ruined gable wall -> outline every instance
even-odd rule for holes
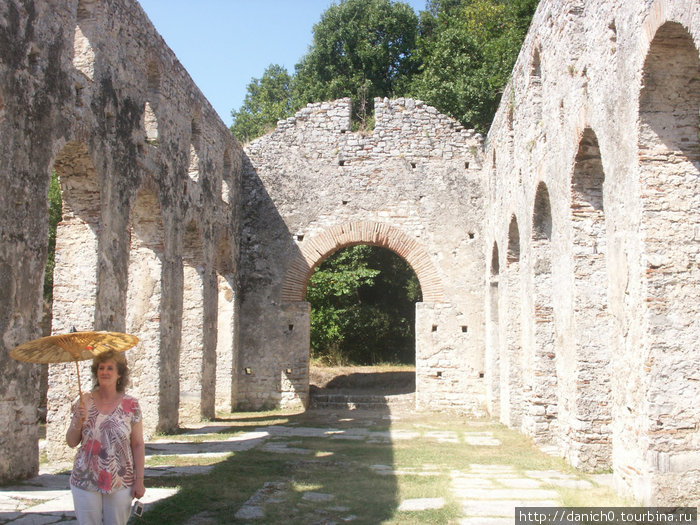
[[[0,256],[4,295],[0,305],[3,378],[0,382],[0,419],[4,429],[0,437],[0,479],[12,479],[33,475],[38,467],[37,446],[38,367],[15,363],[6,353],[18,343],[38,337],[47,236],[47,193],[50,170],[60,172],[65,213],[57,241],[53,331],[104,329],[135,332],[142,343],[127,354],[133,370],[131,392],[142,400],[147,433],[177,425],[181,316],[189,298],[183,296],[183,237],[186,223],[196,224],[201,246],[199,267],[207,304],[200,324],[216,335],[217,264],[224,239],[230,255],[223,271],[234,282],[241,149],[136,3],[130,0],[109,2],[57,1],[31,2],[8,1],[0,6],[0,159],[3,181]],[[63,443],[70,401],[77,393],[74,366],[51,365],[48,422],[49,452],[55,457],[70,457]],[[81,368],[85,389],[91,388],[87,364]],[[217,342],[209,337],[201,345],[211,354]],[[146,246],[148,259],[136,248]],[[200,357],[196,373],[203,374]],[[153,268],[150,276],[139,270]],[[199,161],[192,165],[193,151]]]
[[[308,105],[294,117],[280,122],[276,130],[246,146],[248,164],[244,184],[245,203],[243,220],[242,307],[241,371],[249,367],[254,374],[240,376],[241,398],[254,406],[281,401],[275,394],[285,370],[301,370],[293,382],[301,391],[308,389],[304,374],[308,371],[308,317],[298,322],[275,311],[284,297],[285,282],[299,280],[301,292],[291,301],[303,301],[303,290],[313,267],[339,248],[351,244],[365,243],[385,245],[411,262],[411,253],[424,252],[444,295],[423,300],[450,303],[456,332],[441,343],[444,352],[451,355],[441,361],[435,348],[433,367],[446,366],[444,385],[452,380],[461,385],[470,366],[478,381],[482,340],[481,287],[476,275],[484,262],[480,244],[481,204],[481,182],[478,175],[481,138],[421,102],[408,99],[375,99],[375,129],[367,134],[350,132],[350,100],[343,100]],[[298,345],[270,345],[270,335],[279,333],[280,342],[293,335],[287,331],[290,325],[307,332]],[[405,241],[392,244],[387,240],[405,236]],[[433,324],[426,321],[429,339],[438,335],[429,333]],[[463,408],[464,396],[453,403]],[[308,315],[308,307],[300,309],[302,318]],[[424,294],[428,283],[422,282]]]
[[[697,138],[697,84],[692,56],[699,49],[698,3],[687,1],[622,2],[541,1],[489,135],[484,168],[487,197],[485,236],[486,278],[492,293],[487,305],[487,376],[491,413],[542,442],[554,444],[574,465],[588,469],[612,466],[618,486],[646,504],[698,504],[698,459],[699,449],[697,369],[697,300],[679,299],[669,282],[686,282],[686,290],[697,289],[697,237],[691,229],[698,219],[690,203],[698,181]],[[657,30],[669,21],[678,23],[663,44],[673,51],[662,63],[660,76],[677,80],[660,90],[671,99],[656,112],[661,114],[687,98],[692,101],[664,124],[669,131],[685,125],[681,114],[694,115],[690,133],[675,147],[672,139],[659,141],[653,154],[640,150],[639,122],[645,84],[652,85],[644,64]],[[668,169],[655,187],[644,182],[650,157],[660,160],[648,170],[660,173]],[[508,389],[522,380],[526,397],[518,400]],[[665,231],[666,242],[653,240],[652,224]],[[674,46],[692,48],[687,66]],[[520,312],[519,325],[504,313],[516,309]],[[675,277],[654,279],[657,272]]]

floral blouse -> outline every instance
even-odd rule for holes
[[[132,426],[140,421],[142,416],[138,400],[125,394],[120,404],[109,414],[103,414],[99,412],[91,395],[84,397],[86,404],[86,418],[82,428],[81,445],[76,456],[70,482],[74,486],[83,490],[107,493],[132,486],[134,482],[134,469],[130,438]]]

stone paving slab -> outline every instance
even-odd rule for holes
[[[145,478],[154,478],[174,476],[182,476],[208,474],[214,467],[214,465],[192,465],[182,466],[160,465],[161,466],[150,467],[146,467],[144,472]]]
[[[506,472],[515,472],[515,468],[511,465],[491,464],[470,464],[470,471],[474,472],[491,473],[495,473],[499,474]]]
[[[497,517],[467,517],[469,518],[464,518],[459,521],[459,525],[513,525],[513,518]]]
[[[534,489],[539,488],[543,485],[541,482],[535,479],[527,478],[503,478],[498,480],[499,483],[509,488],[528,489]]]
[[[426,438],[435,440],[440,443],[458,443],[459,441],[457,433],[452,431],[429,431],[424,434]]]
[[[13,525],[50,525],[58,523],[62,525],[70,525],[77,524],[77,520],[74,519],[73,514],[67,515],[58,513],[54,514],[21,514],[10,521],[0,521],[3,523],[10,523]],[[0,514],[0,520],[3,520],[7,517],[3,514]]]
[[[267,482],[246,501],[234,515],[238,519],[260,519],[264,517],[264,505],[269,502],[274,501],[279,501],[283,500],[283,496],[287,490],[287,482]]]
[[[408,467],[402,468],[396,468],[386,465],[371,465],[369,468],[379,475],[389,475],[396,476],[403,475],[426,476],[438,476],[442,473],[433,466],[425,466],[421,469]]]
[[[249,450],[257,446],[267,439],[269,433],[257,431],[248,433],[238,436],[234,436],[225,440],[213,440],[201,442],[183,441],[168,441],[160,440],[146,444],[146,456],[161,455],[188,455],[195,454],[200,455],[218,453],[224,455],[232,452]]]
[[[302,500],[316,502],[327,502],[331,501],[336,497],[332,494],[320,493],[311,491],[303,492]]]
[[[50,494],[46,493],[47,499],[36,505],[29,506],[26,510],[32,513],[72,513],[74,510],[72,495],[70,491],[63,491],[58,494]]]
[[[312,454],[314,451],[310,449],[306,449],[298,447],[289,446],[289,443],[285,442],[269,442],[262,445],[261,450],[268,452],[286,454],[300,454],[305,455]]]
[[[529,500],[552,499],[558,498],[558,494],[555,490],[541,489],[471,489],[463,494],[473,499],[486,500],[512,500],[525,499]]]
[[[477,436],[465,435],[465,443],[469,445],[476,446],[497,446],[501,445],[501,441],[497,439],[490,436]]]
[[[542,506],[555,507],[561,505],[557,491],[545,487],[547,483],[542,480],[551,478],[548,471],[529,471],[524,475],[517,473],[513,465],[497,465],[471,464],[468,472],[451,471],[451,487],[453,495],[460,501],[465,517],[458,523],[468,525],[498,525],[507,523],[512,525],[515,514],[515,508],[519,506]]]
[[[472,478],[461,478],[453,481],[452,486],[458,488],[462,490],[483,489],[488,489],[493,488],[496,486],[492,480],[479,477]]]
[[[272,426],[256,429],[257,432],[266,432],[274,436],[310,437],[317,437],[321,438],[343,432],[343,430],[335,428],[302,427],[281,426],[276,425],[270,425]]]
[[[520,500],[516,499],[506,500],[473,500],[469,499],[461,504],[465,514],[469,516],[489,517],[509,517],[511,520],[511,525],[515,515],[515,508],[528,506],[545,507],[557,507],[562,505],[557,499],[546,500],[542,499],[532,500]]]
[[[404,500],[399,504],[398,511],[419,511],[444,508],[445,502],[444,498],[416,498]]]

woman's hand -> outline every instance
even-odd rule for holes
[[[132,486],[131,491],[132,498],[140,499],[145,493],[145,487],[143,478],[136,478]]]

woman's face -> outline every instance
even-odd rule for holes
[[[117,362],[112,358],[98,364],[97,373],[98,384],[101,386],[116,385],[117,381],[121,376],[118,372]]]

